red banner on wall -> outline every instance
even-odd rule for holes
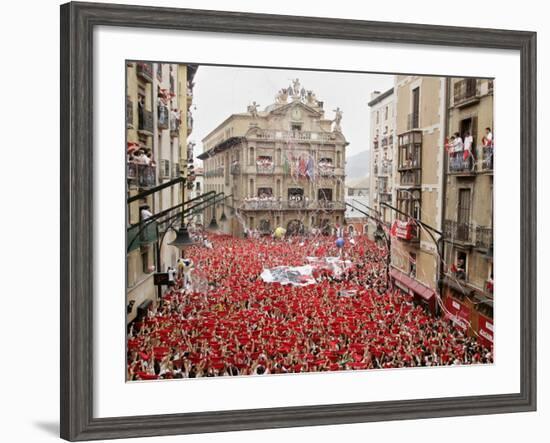
[[[445,307],[447,310],[446,317],[452,321],[456,326],[467,331],[470,320],[470,309],[466,306],[458,301],[448,296],[445,300]]]
[[[493,330],[493,320],[490,319],[479,314],[478,321],[478,330],[479,340],[483,345],[487,347],[492,348],[493,344],[493,339],[494,335]]]

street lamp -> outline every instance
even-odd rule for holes
[[[209,230],[214,231],[218,230],[219,228],[219,226],[216,219],[215,215],[214,215],[208,227]]]
[[[195,243],[190,236],[187,228],[185,225],[181,225],[176,233],[176,238],[167,245],[173,246],[179,249],[183,252],[186,247],[191,246]]]
[[[224,211],[224,209],[222,209],[222,213],[220,217],[220,222],[224,223],[227,219],[227,217]]]

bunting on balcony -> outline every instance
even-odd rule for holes
[[[127,142],[127,153],[129,153],[129,154],[139,149],[140,148],[139,143],[135,142]]]
[[[392,226],[390,231],[390,235],[397,238],[405,240],[411,240],[413,237],[415,224],[413,220],[409,219],[408,221],[399,220],[395,220]]]

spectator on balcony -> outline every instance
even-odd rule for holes
[[[463,160],[473,168],[474,166],[473,160],[474,156],[473,143],[473,137],[469,131],[465,133],[464,144],[464,149]]]
[[[180,123],[181,115],[180,117],[180,112],[178,109],[174,108],[172,110],[171,108],[171,113],[170,117],[171,121],[171,125],[173,129],[177,129],[177,125]]]
[[[151,211],[150,212],[150,207],[147,205],[145,205],[140,208],[140,216],[142,221],[146,220],[152,216],[153,215]]]
[[[150,163],[150,160],[145,153],[144,150],[140,149],[141,150],[138,150],[134,156],[134,161],[139,164],[143,164],[146,165]]]
[[[493,135],[490,127],[486,127],[488,128],[485,128],[485,135],[482,140],[483,147],[493,147]]]
[[[455,132],[454,136],[452,137],[453,141],[453,153],[456,154],[462,153],[464,149],[464,144],[462,139],[459,133]]]
[[[457,260],[456,271],[456,275],[457,279],[462,280],[466,279],[465,263],[464,259],[460,258]]]

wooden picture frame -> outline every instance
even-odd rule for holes
[[[61,330],[61,437],[70,441],[290,427],[453,416],[531,411],[536,410],[536,34],[531,32],[318,18],[104,4],[70,3],[61,6]],[[93,418],[93,266],[93,238],[94,212],[93,203],[92,84],[93,29],[98,26],[110,26],[237,33],[314,38],[519,50],[521,62],[521,176],[521,309],[520,394],[510,394],[279,408],[104,418]]]

